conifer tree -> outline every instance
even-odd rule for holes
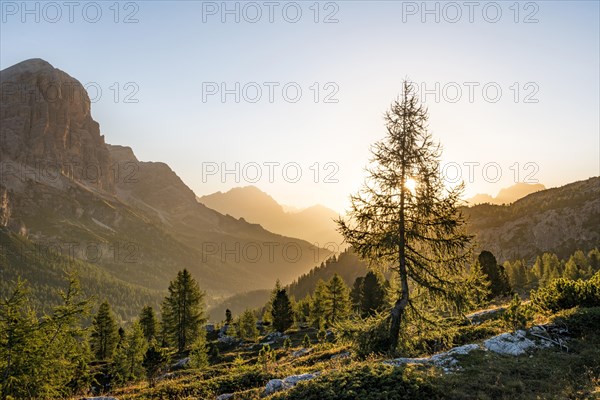
[[[168,289],[168,295],[164,300],[162,306],[162,323],[168,343],[176,347],[179,353],[187,349],[198,337],[204,330],[202,326],[206,321],[205,315],[204,294],[200,289],[198,284],[188,271],[185,269],[178,273],[176,278],[170,282]]]
[[[105,300],[100,306],[96,315],[93,320],[90,344],[96,360],[110,360],[112,357],[119,341],[119,337],[117,325],[110,306]]]
[[[490,282],[490,297],[493,298],[498,296],[510,294],[511,290],[507,275],[503,266],[498,265],[496,258],[491,252],[483,250],[478,256],[477,263],[480,265],[483,272],[487,277]]]
[[[421,312],[426,308],[424,304],[419,305],[411,295],[409,282],[424,293],[431,301],[444,302],[448,307],[461,308],[467,303],[466,272],[465,264],[470,258],[470,236],[464,232],[464,219],[458,211],[463,185],[447,190],[440,172],[441,150],[427,130],[428,113],[424,107],[418,104],[418,98],[413,85],[405,81],[401,98],[395,101],[385,116],[386,138],[372,146],[372,164],[368,169],[368,177],[361,191],[351,197],[351,206],[347,220],[339,219],[339,231],[360,256],[373,261],[377,265],[389,265],[400,278],[400,292],[390,313],[389,326],[389,338],[391,350],[396,350],[402,322],[408,307]]]
[[[328,307],[328,289],[326,284],[321,278],[317,283],[314,293],[312,297],[312,301],[310,309],[310,321],[311,325],[317,328],[321,327],[324,322],[325,314]]]
[[[271,314],[273,321],[273,330],[283,333],[293,325],[293,311],[292,304],[287,294],[286,289],[279,289],[276,293],[271,305]]]
[[[139,321],[145,340],[149,342],[156,337],[157,333],[158,325],[156,317],[154,310],[151,306],[145,306],[142,310],[140,314]]]
[[[362,305],[361,301],[362,297],[362,290],[364,279],[364,277],[357,277],[354,282],[350,294],[352,305],[353,311],[360,315],[362,309]]]
[[[369,271],[364,278],[364,279],[361,291],[361,315],[364,317],[372,316],[377,312],[383,311],[385,304],[385,290],[381,281],[377,275],[373,271]]]
[[[150,344],[144,355],[143,362],[142,364],[146,372],[146,376],[148,380],[150,387],[154,387],[158,376],[165,368],[168,362],[168,357],[165,350],[160,347],[154,339]]]
[[[233,322],[232,314],[230,310],[231,309],[226,309],[225,316],[225,324],[229,325],[230,324]]]
[[[254,341],[257,339],[259,333],[257,327],[256,328],[257,319],[253,312],[247,309],[239,316],[238,325],[238,334],[240,338],[245,340]]]
[[[125,334],[122,345],[118,349],[114,357],[114,368],[113,366],[114,375],[118,377],[117,380],[124,382],[134,381],[143,377],[144,373],[143,361],[147,348],[147,344],[141,324],[137,320]]]
[[[324,318],[328,325],[333,324],[348,317],[351,306],[349,290],[342,278],[336,273],[329,281],[327,284],[326,298]]]

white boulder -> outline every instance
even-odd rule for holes
[[[484,341],[485,348],[495,353],[515,356],[523,354],[529,349],[536,347],[535,343],[527,338],[525,331],[519,330],[514,333],[504,333],[491,338]]]

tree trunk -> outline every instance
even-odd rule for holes
[[[404,152],[406,151],[405,134],[403,134],[401,148],[402,148],[401,159],[400,187],[399,222],[398,232],[399,236],[398,261],[399,263],[398,268],[401,284],[401,296],[395,303],[391,311],[390,333],[390,351],[395,353],[398,343],[398,339],[402,320],[405,310],[408,305],[409,296],[408,279],[406,265],[405,247],[406,243],[405,209],[406,171]],[[406,134],[406,111],[404,108],[402,119],[402,131]],[[404,96],[406,96],[406,84],[405,89]]]
[[[398,339],[402,320],[405,310],[408,305],[409,295],[407,278],[406,273],[406,268],[402,259],[400,270],[400,274],[402,293],[399,299],[395,303],[391,311],[390,336],[390,351],[394,352],[398,344]]]

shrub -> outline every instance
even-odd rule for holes
[[[441,397],[436,391],[426,375],[417,376],[409,369],[392,367],[379,364],[365,365],[359,368],[332,372],[310,381],[301,382],[289,391],[275,395],[272,400],[324,400],[353,399],[370,400],[383,399],[398,400],[437,399]]]
[[[600,271],[587,281],[579,280],[572,280],[561,278],[553,280],[544,287],[531,292],[531,298],[534,306],[543,311],[556,312],[578,306],[585,307],[591,307],[600,306]]]
[[[309,348],[311,346],[311,342],[310,338],[308,334],[305,334],[304,338],[303,339],[302,346],[305,348]]]
[[[389,318],[377,314],[374,316],[363,319],[358,319],[337,323],[336,328],[339,338],[343,341],[349,341],[353,344],[355,352],[359,357],[363,358],[371,354],[383,354],[388,352],[390,346],[389,337]]]
[[[514,331],[525,328],[527,324],[527,322],[531,320],[533,316],[529,309],[523,305],[520,298],[518,294],[514,294],[514,296],[509,305],[505,311],[502,315],[502,319],[504,322],[505,326]]]

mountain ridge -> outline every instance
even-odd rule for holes
[[[295,211],[288,211],[271,196],[255,186],[250,185],[242,187],[236,187],[224,192],[219,191],[211,194],[198,197],[199,202],[224,214],[228,214],[260,225],[271,231],[290,236],[298,237],[322,247],[330,247],[341,251],[342,238],[336,230],[334,219],[340,216],[337,212],[319,204]]]

